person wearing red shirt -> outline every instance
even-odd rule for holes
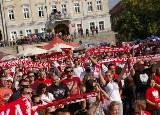
[[[79,77],[75,77],[73,76],[74,74],[73,68],[69,66],[67,66],[64,71],[66,73],[67,77],[66,79],[62,81],[62,84],[66,85],[69,91],[69,95],[70,97],[73,96],[81,94],[80,93],[81,82]]]
[[[156,85],[160,85],[160,68],[158,68],[157,70],[156,68],[155,76],[153,77],[154,81],[158,84]],[[160,95],[160,88],[158,90]]]
[[[80,89],[82,85],[82,84],[79,77],[75,77],[73,76],[74,74],[73,68],[71,66],[67,66],[64,70],[65,74],[66,72],[67,78],[62,81],[62,84],[66,85],[68,89],[68,94],[71,98],[71,96],[75,96],[80,94]],[[83,108],[82,107],[81,103],[73,103],[75,104],[71,104],[68,106],[69,110],[72,110],[70,111],[74,112],[78,110]]]
[[[52,85],[52,83],[51,79],[47,78],[46,72],[45,71],[41,71],[40,74],[39,79],[35,81],[35,82],[32,86],[33,89],[37,89],[37,86],[41,83],[43,83],[47,85],[48,87]]]
[[[148,104],[148,109],[151,113],[153,115],[160,115],[160,96],[158,91],[155,87],[156,84],[154,80],[150,80],[149,83],[150,87],[147,89],[145,97],[146,97],[146,101]]]
[[[146,107],[146,101],[144,100],[136,100],[134,106],[135,110],[134,115],[151,115],[149,112],[145,111]]]

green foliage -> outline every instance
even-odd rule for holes
[[[47,29],[47,33],[49,33],[49,35],[52,31],[52,29]]]
[[[115,31],[119,33],[124,39],[128,40],[136,38],[140,38],[144,39],[148,36],[153,35],[151,34],[160,35],[160,1],[158,0],[123,0],[122,3],[122,7],[125,9],[119,18],[117,22],[116,30]]]

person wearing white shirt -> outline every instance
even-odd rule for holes
[[[43,104],[46,104],[53,101],[54,100],[56,99],[54,98],[53,94],[48,92],[48,88],[46,84],[41,83],[41,84],[38,85],[37,90],[37,94],[40,95],[41,99],[43,102]]]
[[[76,58],[74,61],[74,69],[73,67],[74,72],[74,76],[81,78],[80,77],[81,73],[84,71],[82,67],[80,65],[79,67],[79,62]]]
[[[109,101],[111,102],[115,101],[119,103],[120,109],[120,115],[123,115],[123,104],[121,98],[120,91],[119,93],[120,88],[119,85],[118,85],[122,78],[126,69],[128,62],[128,60],[121,72],[117,79],[114,79],[114,74],[110,71],[112,70],[108,70],[105,74],[106,78],[107,77],[106,81],[102,75],[101,70],[99,76],[101,82],[105,88],[105,90],[109,96]]]

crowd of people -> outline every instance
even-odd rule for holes
[[[16,38],[10,39],[7,41],[0,41],[0,47],[12,46],[17,45],[30,44],[34,43],[45,42],[52,41],[54,37],[54,34],[49,34],[51,35],[47,34],[45,35],[41,33],[42,34],[33,34],[28,36],[20,37],[22,38],[18,38],[14,39]]]
[[[15,67],[11,67],[1,68],[0,75],[0,107],[12,102],[22,97],[24,97],[28,99],[33,107],[53,102],[82,94],[86,94],[94,91],[97,95],[86,100],[79,102],[67,105],[61,105],[57,108],[51,106],[41,110],[35,112],[35,115],[101,115],[160,115],[160,60],[139,60],[134,63],[136,64],[131,64],[130,60],[134,57],[152,55],[156,55],[160,54],[160,46],[158,42],[156,45],[149,45],[141,47],[141,51],[136,45],[137,50],[130,50],[129,54],[124,52],[115,53],[111,52],[105,52],[99,55],[94,54],[89,56],[90,57],[85,57],[85,51],[76,52],[79,55],[75,55],[71,52],[69,52],[69,57],[62,60],[55,60],[51,62],[50,61],[51,65],[49,71],[45,68],[29,68],[25,71],[22,70],[25,65],[20,65]],[[95,67],[99,62],[101,60],[108,59],[112,58],[124,58],[128,60],[126,62],[114,63],[105,63],[101,64],[100,70],[98,73],[98,77],[95,77]],[[37,60],[32,60],[40,63],[41,59],[33,58]]]

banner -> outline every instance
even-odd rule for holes
[[[55,56],[60,55],[63,53],[61,52],[52,52],[51,54],[45,55],[39,55],[38,57],[39,59],[43,59],[50,58]]]
[[[133,57],[130,61],[132,64],[136,63],[136,62],[141,60],[146,61],[151,61],[149,60],[158,61],[160,60],[160,54],[156,54],[158,55],[149,55],[143,56]],[[109,58],[111,59],[107,59],[101,60],[98,62],[99,64],[106,63],[125,63],[127,60],[127,58]]]
[[[125,63],[127,60],[127,58],[110,58],[112,59],[107,59],[101,60],[98,62],[99,64],[106,63],[120,63],[118,62]]]
[[[92,97],[96,97],[97,94],[94,92],[90,92],[92,93],[82,94],[75,96],[67,98],[60,100],[55,101],[47,104],[45,105],[40,105],[36,107],[35,106],[33,111],[37,111],[42,109],[48,107],[54,106],[56,108],[60,106],[61,105],[66,105],[79,102],[86,100]]]
[[[69,55],[67,54],[65,55],[63,55],[51,58],[50,59],[49,61],[52,61],[63,60],[69,57]]]
[[[144,61],[148,61],[152,60],[155,61],[159,61],[160,59],[160,54],[155,54],[157,55],[152,55],[140,56],[132,58],[134,59],[134,62],[142,60]]]
[[[25,64],[25,69],[30,68],[47,68],[48,71],[50,68],[50,63],[41,62],[43,63],[36,62],[32,62],[30,63],[26,65]]]
[[[5,105],[6,106],[0,107],[0,115],[31,115],[31,105],[27,98],[19,98],[21,99],[17,99],[17,100]]]
[[[24,59],[13,60],[9,61],[0,63],[0,66],[5,67],[15,66],[22,65],[26,64],[30,62],[28,58],[26,58]]]
[[[98,78],[99,78],[99,72],[101,71],[102,65],[98,64],[96,66],[95,64],[93,77]]]
[[[129,50],[127,47],[111,47],[101,46],[97,48],[93,48],[86,50],[86,57],[88,57],[95,54],[97,55],[106,53],[111,52],[111,53],[114,52],[114,53],[119,52],[127,52],[128,54]]]

